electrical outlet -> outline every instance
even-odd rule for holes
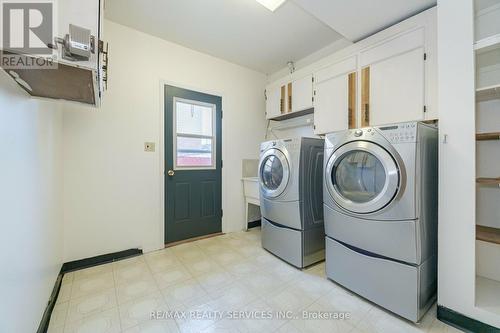
[[[155,152],[155,143],[153,142],[145,142],[144,145],[144,151],[147,152]]]

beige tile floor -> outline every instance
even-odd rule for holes
[[[459,332],[437,320],[435,305],[418,325],[407,322],[362,299],[325,278],[324,262],[302,271],[296,269],[278,259],[260,247],[260,229],[254,229],[248,232],[233,233],[176,246],[129,259],[66,274],[50,321],[49,332],[79,333],[194,332],[369,332],[399,333],[404,332]],[[303,310],[310,315],[349,313],[349,319],[333,319],[303,318]],[[167,319],[151,319],[151,311],[160,311],[159,315],[169,313],[174,317]],[[261,316],[257,319],[247,316]]]

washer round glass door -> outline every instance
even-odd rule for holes
[[[366,214],[373,213],[382,209],[392,202],[398,191],[400,182],[400,174],[398,166],[393,158],[385,149],[374,143],[363,141],[353,141],[341,147],[334,152],[330,158],[327,165],[325,178],[328,185],[328,190],[337,204],[348,211],[360,214]]]
[[[275,148],[272,148],[265,152],[261,159],[259,170],[259,176],[262,192],[267,197],[276,197],[283,193],[288,183],[289,177],[289,166],[286,157],[283,152]]]

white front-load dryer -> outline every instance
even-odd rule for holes
[[[265,249],[291,264],[297,267],[302,268],[324,259],[324,228],[322,202],[324,139],[302,138],[269,141],[261,144],[260,153],[260,159],[258,172],[260,185],[260,198],[262,221],[262,245]]]

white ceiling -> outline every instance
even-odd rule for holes
[[[289,60],[298,60],[342,38],[342,36],[289,0],[273,13],[254,0],[106,0],[105,18],[141,31],[223,59],[266,73],[272,73],[286,66]]]
[[[175,43],[269,74],[284,68],[288,61],[297,61],[345,38],[351,41],[358,40],[434,5],[437,0],[288,0],[273,13],[254,0],[106,0],[105,18]]]
[[[351,41],[355,42],[386,28],[436,4],[436,0],[293,0],[306,10],[317,17]]]

